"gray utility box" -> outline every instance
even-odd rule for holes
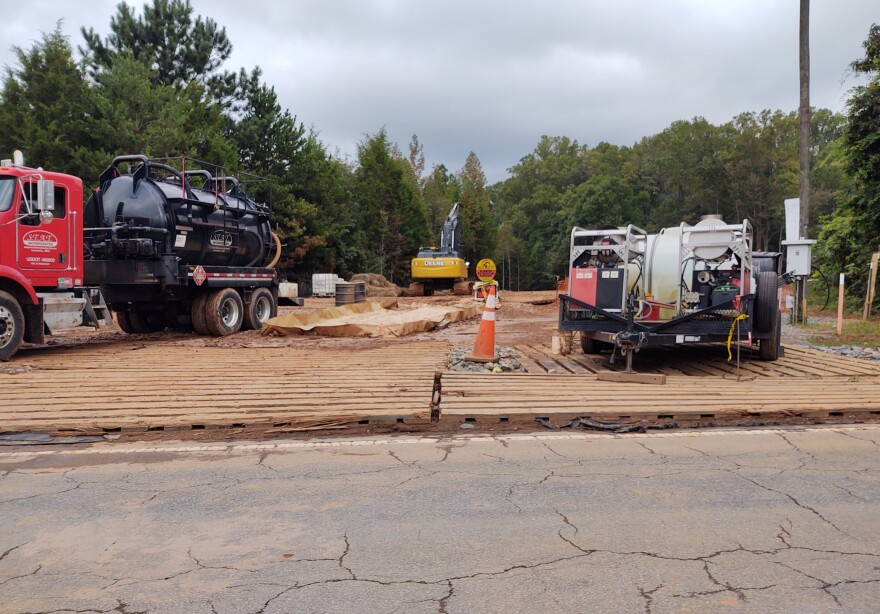
[[[812,247],[816,240],[799,239],[801,240],[790,240],[782,241],[782,245],[786,248],[786,272],[790,272],[797,276],[806,277],[810,276],[812,267],[811,260],[811,253]]]

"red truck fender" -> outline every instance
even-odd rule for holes
[[[36,293],[25,276],[19,271],[8,266],[0,265],[0,282],[5,279],[9,279],[22,289],[26,293],[30,300],[32,305],[36,305],[40,303]],[[2,289],[2,284],[0,284],[0,289]]]

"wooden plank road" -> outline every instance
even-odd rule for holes
[[[726,350],[719,346],[645,350],[637,355],[637,371],[667,374],[666,385],[597,382],[597,372],[623,368],[608,363],[608,356],[554,356],[544,343],[517,347],[529,374],[445,373],[449,344],[443,341],[398,341],[331,349],[316,347],[197,347],[185,342],[121,342],[26,352],[0,369],[0,432],[35,432],[53,434],[92,434],[233,427],[298,430],[339,429],[361,424],[425,425],[433,418],[452,426],[465,421],[532,423],[536,417],[560,420],[577,417],[608,418],[713,418],[764,415],[827,417],[855,414],[880,416],[880,364],[838,357],[803,348],[787,348],[785,357],[773,363],[760,362],[745,348],[738,380],[736,366],[726,361]],[[435,398],[435,373],[442,372],[439,397]]]
[[[497,374],[446,373],[442,378],[440,419],[447,422],[533,422],[536,417],[554,420],[567,420],[578,416],[596,419],[665,418],[693,419],[735,417],[774,414],[787,416],[830,417],[855,414],[880,416],[880,378],[872,376],[805,378],[757,378],[742,381],[718,377],[668,376],[665,384],[639,384],[597,381],[596,375],[571,376],[510,373]]]
[[[785,356],[774,362],[762,362],[749,348],[741,347],[741,363],[738,371],[735,362],[727,362],[727,349],[720,345],[646,349],[637,354],[634,366],[637,372],[667,374],[666,385],[640,384],[598,381],[596,374],[603,371],[618,371],[624,368],[622,364],[610,365],[609,355],[585,355],[577,352],[564,356],[553,355],[545,344],[516,347],[529,373],[494,374],[448,373],[442,377],[440,419],[449,423],[472,422],[533,422],[536,417],[557,421],[580,417],[599,419],[701,419],[766,415],[833,418],[845,415],[880,416],[880,365],[874,362],[842,357],[802,347],[786,347]]]
[[[853,359],[798,346],[786,347],[784,356],[773,362],[760,361],[757,351],[741,345],[739,373],[742,377],[812,377],[870,375],[880,375],[880,362]],[[635,355],[633,369],[638,372],[701,377],[733,377],[737,376],[736,347],[733,348],[733,361],[727,361],[727,349],[721,344],[646,348]],[[596,373],[601,370],[623,370],[626,364],[621,360],[611,365],[610,354],[588,355],[575,351],[565,356],[554,355],[546,344],[516,345],[521,358],[529,373],[545,373],[570,374]]]
[[[95,434],[117,431],[178,430],[228,426],[301,429],[336,428],[360,424],[393,423],[418,424],[430,421],[435,372],[446,367],[447,342],[401,342],[376,348],[345,350],[298,349],[294,347],[250,348],[187,347],[173,344],[134,346],[130,344],[31,353],[13,364],[26,372],[0,373],[0,432],[36,432],[54,434]]]

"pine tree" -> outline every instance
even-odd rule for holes
[[[110,33],[104,40],[91,28],[81,30],[85,43],[80,49],[92,77],[97,78],[106,71],[111,70],[121,58],[130,58],[141,63],[151,70],[151,80],[154,86],[162,85],[183,88],[194,82],[203,85],[210,102],[219,103],[225,108],[244,99],[243,87],[253,75],[249,75],[242,70],[239,74],[221,69],[233,50],[224,27],[220,27],[212,18],[193,17],[193,8],[188,0],[153,0],[151,4],[144,4],[142,15],[137,15],[132,7],[125,2],[117,4],[117,13],[111,17]]]
[[[462,229],[462,257],[471,262],[473,268],[479,259],[488,257],[494,252],[497,230],[495,222],[490,213],[489,196],[486,187],[486,178],[479,160],[475,152],[470,152],[461,171],[457,176],[458,188],[458,202],[460,206]]]
[[[9,157],[15,148],[25,152],[26,163],[87,178],[96,178],[99,171],[107,161],[92,153],[99,148],[93,137],[94,125],[91,119],[94,101],[83,72],[73,59],[72,48],[59,23],[53,32],[43,33],[39,41],[28,50],[17,47],[13,48],[18,65],[6,69],[0,94],[0,156]]]
[[[396,148],[388,139],[384,129],[375,135],[366,138],[358,147],[358,167],[355,172],[354,193],[357,225],[356,240],[360,250],[361,271],[379,273],[399,283],[405,282],[409,275],[409,261],[426,239],[428,235],[423,203],[411,180],[412,171],[407,160],[397,159],[394,153]]]

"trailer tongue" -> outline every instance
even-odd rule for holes
[[[567,294],[560,296],[559,330],[580,332],[583,352],[590,354],[612,349],[612,360],[623,356],[630,371],[633,355],[645,346],[721,342],[738,339],[759,343],[761,359],[776,360],[780,350],[781,319],[777,297],[779,280],[778,255],[768,253],[769,266],[758,266],[752,250],[752,227],[746,219],[740,224],[727,224],[716,217],[707,217],[694,226],[684,224],[651,235],[634,226],[593,229],[574,228],[571,233],[569,286]]]

